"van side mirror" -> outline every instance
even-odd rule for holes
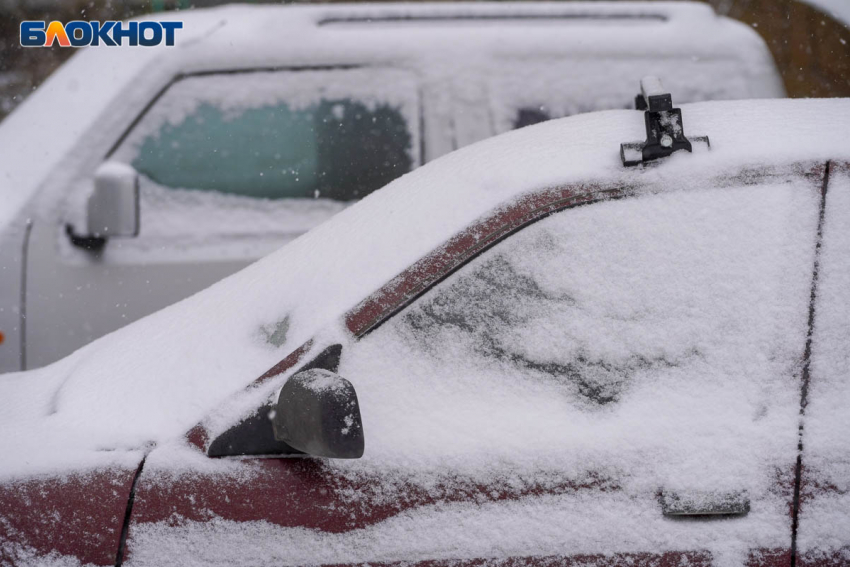
[[[139,187],[138,174],[132,166],[118,162],[106,162],[97,169],[94,177],[95,189],[88,201],[88,214],[87,223],[88,235],[95,237],[136,237],[139,232]]]
[[[272,421],[275,438],[300,451],[313,456],[346,459],[360,458],[364,451],[364,438],[359,404],[355,390],[349,381],[331,371],[320,369],[312,369],[299,372],[290,377],[282,388],[275,406]]]

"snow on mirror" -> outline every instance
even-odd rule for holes
[[[370,445],[362,461],[332,464],[346,474],[375,474],[390,480],[394,469],[405,481],[440,487],[458,478],[520,490],[555,489],[568,485],[615,487],[625,497],[639,496],[662,514],[656,495],[660,489],[683,494],[747,494],[756,516],[788,505],[772,490],[777,470],[793,470],[799,405],[799,366],[805,339],[818,206],[817,192],[803,180],[754,187],[698,188],[595,204],[558,213],[528,227],[478,257],[359,342],[346,346],[339,371],[356,385]],[[785,510],[765,537],[771,545],[786,545]]]
[[[159,242],[174,250],[181,245],[207,249],[216,254],[228,255],[228,239],[236,241],[231,255],[243,256],[246,246],[258,248],[254,255],[269,252],[420,164],[417,85],[406,72],[342,70],[249,72],[188,77],[173,84],[145,115],[112,157],[132,165],[141,175],[141,208],[144,219],[140,247],[156,249]]]
[[[331,458],[359,458],[363,455],[365,443],[358,401],[354,387],[348,380],[328,370],[316,368],[299,372],[289,378],[280,391],[272,420],[275,439],[283,442],[291,447],[308,455]]]

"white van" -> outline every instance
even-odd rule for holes
[[[0,372],[46,365],[107,333],[204,288],[302,234],[352,203],[423,163],[483,138],[552,118],[596,110],[633,107],[638,79],[648,74],[662,76],[679,103],[712,99],[784,97],[781,80],[763,40],[748,26],[716,15],[707,5],[692,3],[479,3],[475,4],[248,6],[189,11],[169,16],[184,22],[174,47],[84,48],[0,125]]]

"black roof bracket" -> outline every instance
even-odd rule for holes
[[[710,143],[707,136],[687,138],[684,133],[681,109],[673,107],[671,94],[665,91],[660,80],[654,76],[646,76],[641,81],[641,93],[635,97],[636,109],[645,111],[646,141],[621,144],[620,155],[624,166],[631,166],[666,157],[679,150],[693,151],[694,144],[703,145],[710,149]]]

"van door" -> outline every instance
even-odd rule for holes
[[[29,221],[0,228],[0,287],[3,291],[4,304],[0,305],[0,373],[16,371],[20,369],[24,358],[22,325],[25,325],[25,313],[21,309],[21,287],[26,274],[24,267],[24,259],[26,243],[30,233],[31,225]]]
[[[200,290],[279,247],[421,163],[419,87],[413,74],[404,70],[367,68],[323,69],[206,73],[177,79],[157,97],[114,146],[105,159],[132,165],[140,177],[140,229],[137,238],[113,238],[99,254],[74,245],[64,232],[69,225],[78,233],[85,228],[85,199],[92,189],[90,179],[68,201],[77,203],[58,214],[54,223],[36,223],[30,239],[28,263],[27,316],[28,367],[37,367],[59,359],[96,338]]]

